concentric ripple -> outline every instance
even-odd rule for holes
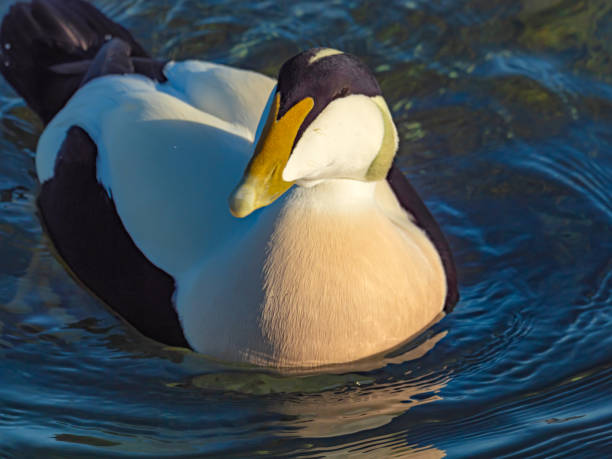
[[[398,160],[446,232],[458,265],[462,299],[455,311],[413,341],[381,358],[305,373],[286,374],[213,362],[192,352],[164,347],[141,337],[78,285],[56,260],[36,218],[34,154],[42,125],[3,80],[0,86],[0,457],[442,457],[608,457],[612,455],[612,56],[610,32],[612,5],[608,0],[536,0],[511,2],[496,0],[290,2],[93,0],[94,4],[128,28],[153,54],[177,59],[195,57],[256,70],[274,76],[286,58],[310,46],[329,46],[357,54],[375,71],[398,126],[401,142]],[[0,4],[2,15],[15,0]]]

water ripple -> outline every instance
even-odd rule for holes
[[[328,45],[359,55],[377,74],[402,138],[398,160],[447,234],[459,269],[462,299],[456,310],[423,334],[385,356],[356,364],[326,368],[315,374],[284,374],[219,364],[194,353],[164,347],[145,339],[119,320],[72,279],[54,257],[40,228],[33,202],[37,192],[33,160],[41,125],[3,80],[0,84],[0,317],[0,457],[216,456],[331,457],[607,457],[612,449],[612,238],[612,64],[608,39],[612,8],[607,0],[506,2],[394,0],[388,4],[366,0],[337,1],[326,5],[308,2],[94,0],[106,13],[130,29],[154,54],[172,58],[199,57],[275,75],[284,60],[305,47]],[[15,1],[0,3],[0,15]]]

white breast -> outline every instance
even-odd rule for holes
[[[303,189],[296,191],[304,196],[294,196],[296,203],[286,206],[271,239],[265,272],[265,296],[261,319],[262,332],[274,349],[273,361],[283,366],[309,366],[352,361],[385,351],[403,342],[427,326],[442,309],[446,291],[444,273],[439,256],[427,236],[406,217],[403,227],[394,224],[373,199],[371,207],[359,201],[355,191],[344,194],[357,202],[346,202],[336,198],[333,202],[342,205],[341,209],[323,206],[312,191]],[[335,191],[322,189],[320,193],[333,196]],[[377,185],[352,182],[360,187]],[[379,186],[389,186],[382,181]]]
[[[234,245],[221,257],[208,264],[180,290],[177,301],[188,338],[198,351],[220,358],[274,366],[305,367],[357,360],[389,349],[403,342],[424,328],[441,312],[446,292],[445,278],[439,255],[425,234],[413,224],[405,212],[389,215],[391,190],[375,193],[375,187],[388,187],[387,182],[372,183],[341,180],[325,182],[312,188],[294,188],[285,200],[264,211],[254,236]],[[229,276],[234,288],[222,290]]]

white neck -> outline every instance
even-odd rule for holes
[[[375,205],[375,192],[377,182],[369,182],[346,179],[328,179],[314,182],[303,181],[293,191],[287,201],[285,208],[294,206],[309,207],[322,211],[341,213],[354,212]]]

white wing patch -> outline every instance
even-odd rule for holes
[[[98,148],[98,180],[108,191],[115,203],[121,220],[136,244],[151,262],[175,277],[191,267],[207,253],[248,225],[240,223],[229,214],[227,198],[238,180],[250,156],[254,131],[274,81],[260,75],[208,64],[187,63],[171,65],[168,84],[158,84],[140,75],[108,76],[94,80],[79,90],[50,123],[40,139],[37,154],[37,172],[41,183],[53,177],[55,159],[68,129],[76,124],[88,133]],[[211,93],[198,94],[198,87],[204,88],[206,81],[221,87],[220,77],[233,74],[229,87],[253,75],[255,82],[245,83],[248,88],[259,87],[258,95],[235,94],[224,104]],[[216,114],[201,110],[214,103],[221,105]],[[249,107],[240,106],[241,102],[253,103]],[[194,68],[209,70],[189,73]],[[237,117],[229,119],[234,109]]]

